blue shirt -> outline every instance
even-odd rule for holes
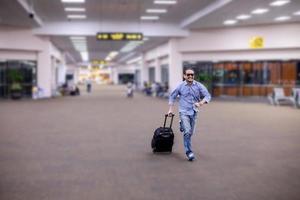
[[[205,86],[199,82],[195,81],[190,85],[185,81],[182,82],[182,83],[178,85],[174,91],[170,94],[169,99],[169,105],[174,105],[175,102],[178,95],[180,95],[179,106],[179,112],[186,115],[193,115],[196,110],[197,113],[197,108],[195,108],[194,103],[200,102],[203,98],[208,104],[210,102],[211,98],[211,96]]]

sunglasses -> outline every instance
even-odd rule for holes
[[[186,76],[194,76],[194,74],[186,74]]]

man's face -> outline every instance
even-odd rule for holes
[[[186,70],[184,76],[185,80],[188,82],[193,82],[194,78],[194,71],[192,70]]]

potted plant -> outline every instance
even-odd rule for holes
[[[10,90],[11,98],[14,99],[21,99],[22,97],[23,90],[21,83],[23,79],[23,77],[20,71],[16,69],[10,69],[8,72],[8,74],[9,80],[11,84],[10,86]]]
[[[200,73],[196,76],[196,80],[200,82],[207,87],[208,90],[211,91],[212,83],[212,76],[207,73]]]

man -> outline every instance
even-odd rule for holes
[[[178,95],[180,96],[179,105],[180,128],[183,133],[183,139],[186,156],[189,161],[193,161],[195,158],[194,154],[192,150],[191,138],[193,134],[195,129],[195,125],[197,117],[198,109],[205,104],[210,102],[211,96],[208,91],[206,87],[201,83],[194,80],[194,70],[189,68],[184,71],[184,77],[185,81],[178,85],[174,91],[170,94],[169,99],[169,109],[168,113],[169,115],[173,113],[173,107],[175,102]]]

